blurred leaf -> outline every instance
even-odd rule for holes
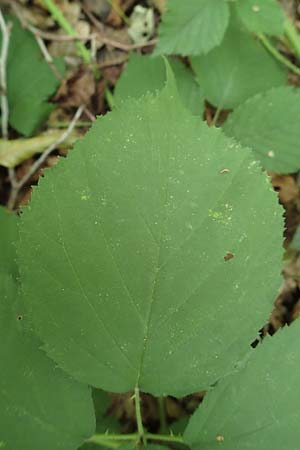
[[[300,226],[298,225],[295,231],[294,235],[290,244],[289,247],[291,249],[298,252],[300,251]]]
[[[121,428],[119,423],[113,416],[107,415],[107,411],[111,403],[111,399],[108,393],[104,391],[97,389],[93,389],[93,398],[95,410],[96,418],[96,433],[104,433],[108,432],[117,434],[121,432]],[[98,450],[100,444],[86,443],[79,449],[84,450]],[[105,447],[105,444],[102,445]]]
[[[186,428],[189,421],[189,417],[187,416],[183,416],[185,417],[182,417],[172,423],[169,428],[174,435],[182,435],[184,432]]]
[[[268,317],[279,284],[282,250],[282,212],[269,181],[247,151],[242,149],[218,129],[209,127],[182,106],[173,76],[168,67],[168,81],[166,87],[158,96],[148,95],[138,100],[129,100],[96,122],[67,158],[63,160],[41,180],[33,195],[30,207],[24,208],[20,230],[21,238],[19,253],[22,260],[23,289],[36,330],[45,343],[44,349],[58,364],[79,380],[112,392],[126,392],[137,386],[143,391],[158,395],[172,394],[178,396],[204,389],[231,370],[244,355],[258,330]],[[227,262],[228,251],[233,255]]]
[[[204,54],[221,43],[229,20],[229,8],[226,0],[190,0],[186,1],[178,0],[172,0],[167,3],[167,10],[162,16],[162,22],[159,27],[159,41],[156,50],[156,54],[178,54],[186,56]]]
[[[261,44],[254,39],[251,35],[241,28],[239,24],[232,20],[221,45],[204,56],[192,57],[191,63],[206,97],[210,103],[223,109],[229,109],[234,108],[247,99],[257,93],[265,91],[271,88],[286,84],[287,80],[287,71],[279,65]]]
[[[243,368],[219,382],[215,388],[206,395],[203,403],[192,417],[185,434],[185,440],[190,446],[192,450],[239,450],[243,449],[252,450],[265,449],[280,450],[284,449],[295,450],[299,449],[299,425],[300,417],[299,402],[300,390],[299,386],[300,366],[300,328],[298,321],[291,326],[277,332],[273,338],[268,337],[258,349],[252,350],[250,359]]]
[[[49,98],[55,92],[60,83],[45,60],[37,43],[31,32],[23,29],[17,19],[11,16],[6,17],[7,22],[12,22],[12,27],[7,66],[7,93],[9,105],[9,122],[12,127],[25,136],[30,136],[39,129],[55,106],[47,102]],[[54,62],[59,72],[63,75],[64,69],[64,65],[63,60],[57,58]]]
[[[0,268],[0,287],[1,291],[0,308],[0,352],[1,366],[0,389],[0,443],[6,450],[73,450],[93,433],[94,418],[90,392],[89,388],[76,382],[58,368],[40,349],[41,343],[33,334],[29,318],[18,295],[19,288],[18,271],[16,260],[16,252],[13,242],[17,240],[17,216],[7,213],[0,208],[0,246],[2,261]]]
[[[259,159],[263,167],[268,171],[282,174],[296,172],[300,169],[300,153],[299,149],[300,135],[299,117],[300,117],[300,89],[285,86],[274,89],[249,99],[243,104],[238,107],[229,117],[223,128],[227,135],[233,137],[244,146],[252,149],[257,159]]]
[[[281,35],[284,31],[284,12],[280,4],[277,0],[238,0],[235,4],[238,15],[247,28],[252,32],[257,33],[265,33],[271,35]]]
[[[155,93],[163,88],[166,82],[166,74],[165,63],[162,57],[154,58],[150,56],[142,56],[135,53],[131,53],[129,61],[118,82],[115,91],[115,99],[116,103],[129,97],[138,98],[149,92]],[[169,61],[174,73],[179,93],[183,103],[193,114],[202,116],[204,111],[204,99],[202,91],[195,79],[191,71],[182,63],[179,60],[170,58]]]

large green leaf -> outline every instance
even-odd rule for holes
[[[252,149],[264,168],[272,172],[283,173],[297,172],[300,168],[300,154],[299,150],[300,134],[299,120],[300,112],[300,90],[290,87],[281,87],[269,91],[249,99],[234,111],[224,126],[224,130],[226,134],[233,137],[243,145]]]
[[[192,450],[212,450],[221,448],[225,450],[252,450],[265,449],[280,450],[284,449],[293,450],[299,450],[299,423],[300,417],[299,402],[300,390],[299,386],[300,366],[300,334],[299,323],[295,323],[291,327],[281,331],[254,351],[248,363],[235,374],[224,379],[206,396],[203,403],[193,416],[185,433],[185,440],[191,446]]]
[[[284,28],[284,13],[280,3],[276,0],[238,0],[236,3],[236,9],[240,18],[249,30],[255,33],[266,33],[272,35],[278,35],[283,34]]]
[[[155,58],[148,56],[142,56],[135,53],[132,53],[128,64],[122,74],[120,79],[117,84],[115,91],[115,97],[116,103],[120,101],[131,97],[138,98],[148,92],[154,93],[163,88],[166,82],[166,71],[164,61],[162,57]],[[191,71],[182,63],[178,60],[169,58],[170,63],[174,73],[179,93],[183,103],[193,114],[202,116],[204,111],[204,98],[202,90],[196,81]]]
[[[52,104],[48,103],[48,99],[55,91],[59,84],[59,81],[45,60],[33,35],[28,31],[24,29],[16,19],[8,16],[7,21],[12,22],[12,29],[9,50],[7,68],[7,93],[9,105],[9,122],[12,127],[22,134],[28,136],[34,133],[44,122],[54,107]],[[62,73],[64,65],[62,60],[56,58],[55,63],[58,70]]]
[[[214,105],[226,109],[234,108],[247,99],[257,93],[265,91],[271,88],[286,84],[287,80],[287,72],[274,59],[261,44],[257,41],[248,33],[233,19],[221,45],[206,55],[191,58],[192,66],[207,99]]]
[[[226,0],[189,0],[185,2],[181,0],[169,0],[167,4],[167,10],[162,17],[162,22],[159,28],[159,40],[156,53],[168,54],[197,55],[206,53],[221,43],[229,20],[229,8]]]
[[[127,391],[137,386],[150,393],[181,395],[201,390],[232,369],[267,318],[278,286],[281,261],[282,213],[266,177],[249,155],[219,130],[208,127],[184,108],[175,90],[175,81],[171,80],[159,96],[148,95],[138,101],[130,100],[97,122],[71,153],[69,157],[48,173],[34,193],[30,207],[23,210],[20,250],[25,295],[37,330],[45,343],[45,349],[59,365],[79,379],[109,391]]]
[[[90,393],[89,389],[75,381],[58,369],[50,359],[39,349],[41,343],[33,334],[28,323],[29,317],[20,301],[18,293],[17,269],[15,252],[11,238],[16,239],[17,230],[15,217],[6,213],[1,208],[0,215],[1,238],[0,243],[1,254],[0,283],[1,294],[0,307],[0,355],[1,365],[0,388],[0,447],[6,450],[73,450],[93,433],[93,411]]]

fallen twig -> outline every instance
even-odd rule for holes
[[[41,37],[34,34],[36,40],[45,59],[48,64],[56,77],[61,81],[63,81],[63,77],[62,76],[59,72],[55,65],[52,57],[48,51],[47,47]]]
[[[2,42],[0,60],[0,77],[1,99],[1,123],[2,135],[4,139],[8,139],[8,127],[9,109],[7,95],[7,78],[6,74],[7,70],[7,60],[8,52],[10,37],[10,33],[11,25],[6,23],[3,14],[0,8],[0,27],[2,34]]]
[[[75,126],[77,121],[79,120],[85,107],[83,104],[77,110],[73,118],[68,127],[55,142],[48,147],[41,155],[31,166],[27,173],[18,181],[15,178],[15,174],[10,172],[14,169],[9,169],[9,172],[11,184],[11,191],[7,206],[11,210],[15,210],[16,202],[17,198],[20,191],[23,187],[29,180],[41,167],[51,153],[69,137]]]
[[[131,50],[143,48],[154,45],[157,43],[157,39],[153,39],[148,41],[148,42],[141,44],[126,44],[118,42],[107,37],[103,35],[103,24],[97,20],[93,14],[85,7],[83,5],[83,9],[85,13],[91,21],[95,27],[99,30],[100,34],[100,35],[95,36],[102,41],[104,45],[109,45],[115,48],[126,51],[131,51]]]

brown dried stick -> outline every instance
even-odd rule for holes
[[[9,45],[10,37],[10,33],[11,25],[6,23],[3,14],[0,8],[0,27],[2,34],[2,42],[0,58],[0,78],[1,100],[1,126],[3,139],[8,139],[8,127],[9,109],[7,95],[7,78],[6,74],[7,70],[7,61]]]

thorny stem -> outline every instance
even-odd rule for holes
[[[166,410],[165,398],[163,397],[159,397],[158,400],[159,411],[160,425],[160,431],[164,434],[167,430]]]
[[[264,34],[260,33],[261,34],[257,34],[257,36],[268,51],[273,55],[275,59],[285,66],[298,75],[300,75],[300,68],[295,65],[282,55],[271,43]]]
[[[15,178],[14,181],[11,177],[11,183],[12,187],[10,195],[7,206],[10,210],[14,210],[15,208],[17,198],[20,190],[34,174],[38,171],[41,166],[52,152],[54,150],[66,140],[72,132],[84,109],[84,105],[81,105],[77,110],[73,118],[68,127],[55,142],[48,147],[35,162],[30,168],[26,174],[18,181]]]
[[[2,34],[2,43],[0,59],[0,78],[1,100],[1,126],[3,139],[8,139],[8,125],[9,109],[7,95],[7,84],[6,80],[7,62],[8,51],[10,38],[10,25],[5,23],[4,17],[0,8],[0,27]]]
[[[292,47],[295,52],[297,57],[299,57],[300,55],[300,37],[298,31],[294,25],[292,21],[292,20],[287,17],[284,24],[284,31],[287,38]]]
[[[71,36],[76,37],[77,34],[72,25],[70,24],[61,11],[55,4],[52,0],[43,0],[43,2],[46,7],[56,21],[64,30],[67,34]],[[85,63],[89,64],[91,61],[91,54],[80,40],[76,40],[76,46],[80,55],[83,59]]]
[[[104,433],[106,434],[96,434],[85,442],[103,445],[104,443],[107,447],[110,443],[117,441],[121,442],[124,441],[131,441],[136,442],[139,438],[139,433],[127,434],[110,434]],[[184,443],[182,436],[168,435],[159,434],[145,433],[144,435],[147,440],[151,440],[155,441],[175,443]]]
[[[146,439],[142,421],[141,405],[140,392],[138,387],[136,387],[134,391],[134,395],[135,407],[136,417],[138,432],[138,441],[145,445],[146,443]]]

